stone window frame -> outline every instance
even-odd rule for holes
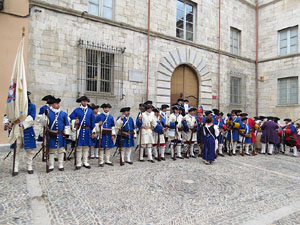
[[[231,54],[240,55],[241,51],[241,32],[242,34],[241,30],[240,30],[236,28],[231,26],[230,29],[230,52]],[[233,38],[234,34],[237,34],[237,46],[234,46],[234,43]],[[237,49],[237,51],[234,51],[234,49]]]
[[[197,8],[197,4],[189,0],[176,0],[176,23],[175,36],[178,38],[189,41],[194,42],[195,42],[196,36],[196,26]],[[187,33],[186,26],[187,21],[186,18],[186,6],[187,4],[191,5],[193,9],[193,33],[192,40],[188,40],[186,37],[186,31]],[[178,2],[182,2],[184,5],[184,13],[183,11],[184,16],[183,25],[183,29],[177,27],[177,10],[178,12],[177,4]],[[177,34],[177,29],[183,30],[183,37],[179,37]],[[182,11],[181,9],[180,11]]]
[[[288,76],[290,77],[285,77],[277,78],[277,102],[278,106],[291,106],[298,105],[299,99],[299,77],[297,76]],[[296,93],[292,93],[291,90],[292,80],[295,80],[295,87]],[[290,97],[294,94],[296,101],[291,101],[292,97]],[[283,101],[282,96],[286,95],[286,100],[284,100]],[[284,83],[285,80],[286,82],[286,87],[284,88],[283,89]]]
[[[246,82],[247,78],[247,74],[242,73],[237,71],[230,71],[228,72],[229,80],[229,102],[231,107],[236,107],[234,106],[241,107],[245,107],[246,102],[247,90]],[[232,101],[232,78],[236,78],[240,79],[240,84],[239,88],[240,88],[238,95],[240,96],[240,100],[241,101],[237,102]]]
[[[295,54],[298,53],[298,44],[299,30],[298,25],[290,27],[284,29],[278,30],[278,56],[282,56],[291,54]],[[295,43],[296,49],[296,51],[291,52],[291,46],[295,46],[291,44],[291,39],[294,38],[296,39]],[[293,36],[291,37],[292,34],[291,34],[295,29],[296,31],[296,36]],[[286,41],[286,45],[283,45],[286,47],[282,47],[281,43],[283,42],[281,41]],[[286,48],[286,53],[281,53],[281,49],[283,49]],[[286,32],[286,39],[282,39],[283,34],[285,34]]]
[[[112,15],[111,18],[105,17],[104,17],[104,13],[103,13],[104,8],[109,8],[111,7],[104,6],[104,4],[105,0],[88,0],[88,12],[93,15],[96,16],[100,17],[107,19],[114,20],[115,16],[115,0],[111,0],[112,4],[111,10],[112,12],[111,11]],[[98,13],[97,15],[92,13],[90,13],[90,8],[89,10],[90,4],[97,6],[98,6]]]

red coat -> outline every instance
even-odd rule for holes
[[[251,143],[256,143],[256,140],[254,127],[256,123],[255,122],[252,118],[248,118],[247,124],[248,122],[251,132]]]

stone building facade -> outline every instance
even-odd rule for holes
[[[138,104],[148,99],[153,101],[155,106],[172,103],[179,96],[190,99],[194,106],[203,105],[205,109],[219,108],[224,112],[239,108],[253,116],[257,114],[284,117],[298,118],[298,82],[300,59],[298,51],[298,33],[300,2],[295,0],[146,0],[29,0],[29,6],[31,11],[28,23],[29,28],[28,41],[28,86],[32,94],[32,100],[38,107],[44,104],[41,100],[42,96],[52,94],[62,98],[62,108],[70,113],[77,105],[74,100],[82,94],[89,96],[92,102],[99,104],[111,102],[113,114],[118,115],[120,107],[131,106],[134,117],[138,110]],[[178,84],[181,78],[185,89],[181,94]],[[192,71],[188,76],[180,75],[181,71]],[[194,76],[193,82],[186,77]]]
[[[37,9],[30,18],[29,55],[30,60],[28,64],[29,74],[29,86],[34,95],[34,102],[41,105],[41,96],[51,93],[61,97],[63,101],[63,107],[69,111],[76,107],[75,100],[77,96],[84,94],[90,96],[92,101],[100,104],[107,101],[112,103],[114,113],[122,106],[131,106],[136,113],[138,104],[146,100],[147,84],[147,56],[148,0],[131,0],[113,1],[113,15],[111,19],[95,16],[88,13],[90,1],[86,0],[63,1],[47,0],[32,0],[31,4]],[[182,64],[192,68],[198,81],[197,105],[203,105],[206,110],[217,107],[219,98],[221,110],[226,112],[233,108],[241,108],[248,111],[253,115],[255,111],[255,8],[254,1],[246,0],[232,0],[222,1],[221,7],[220,42],[220,92],[217,86],[219,72],[218,68],[219,46],[219,1],[198,1],[152,0],[150,9],[149,76],[148,99],[153,100],[155,106],[171,103],[171,78],[176,68]],[[89,49],[96,50],[98,54],[111,55],[111,51],[103,48],[114,48],[119,50],[114,53],[114,78],[110,93],[92,93],[86,91],[88,80],[87,81]],[[176,30],[179,7],[177,2],[192,5],[194,13],[193,41],[177,37]],[[236,104],[231,104],[230,97],[231,88],[230,81],[230,76],[235,76],[241,79],[239,92],[242,97]],[[239,54],[231,54],[231,28],[235,28],[242,32],[242,41],[239,41]],[[89,84],[95,89],[99,90],[99,84]]]

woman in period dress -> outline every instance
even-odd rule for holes
[[[218,126],[213,124],[213,119],[211,116],[207,116],[209,117],[206,117],[206,122],[203,130],[204,136],[204,144],[203,159],[206,164],[212,164],[216,157],[216,151],[218,144],[216,137],[219,136],[219,130]]]

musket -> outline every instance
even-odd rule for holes
[[[79,128],[78,123],[77,125],[75,121],[76,130],[75,145],[72,151],[71,152],[74,150],[74,164],[75,168],[77,164],[77,160],[76,158],[77,154],[78,140],[78,135],[79,137],[78,130]],[[78,118],[79,117],[76,117],[76,122]]]
[[[141,148],[142,134],[142,124],[139,130],[139,158],[140,160]],[[142,115],[142,110],[141,112],[141,117]]]
[[[102,127],[102,123],[101,126],[99,121],[99,139],[98,144],[99,142],[98,156],[99,154],[98,161],[98,166],[100,166],[100,160],[101,156],[100,158],[101,144],[101,139],[102,135],[101,131]]]
[[[233,138],[232,134],[233,136],[232,127],[230,130],[230,138],[231,136],[229,147],[229,156],[232,156],[233,144]]]
[[[122,140],[122,134],[124,126],[124,121],[122,120],[123,123],[121,127],[120,132],[121,136],[120,134],[119,148],[120,160],[120,166],[123,166],[124,164],[124,162],[122,160],[122,143],[123,145]],[[124,156],[125,158],[125,153]]]
[[[8,157],[11,153],[12,152],[11,149],[8,153],[3,159],[4,161],[7,157],[8,159]]]
[[[175,136],[176,138],[177,136],[177,139],[175,139],[175,143],[173,147],[173,159],[175,162],[176,158],[176,153],[175,155],[176,147],[177,146],[179,139],[178,141],[178,134],[177,127],[176,126],[177,126],[175,122]],[[176,116],[176,122],[178,122],[178,116]]]
[[[15,176],[15,165],[16,157],[16,153],[17,139],[14,144],[13,155],[13,165],[12,176]]]
[[[49,132],[49,128],[47,127],[45,134],[46,136],[46,153],[45,151],[46,157],[46,173],[47,173],[51,172],[49,170],[49,138],[50,140]],[[46,123],[48,126],[49,119],[49,111],[47,114],[47,123]]]

